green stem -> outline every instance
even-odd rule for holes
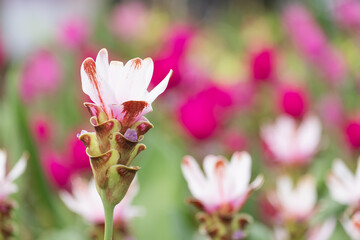
[[[105,216],[104,239],[105,240],[110,240],[112,239],[113,227],[113,217],[114,205],[108,203],[106,199],[102,201],[104,202],[103,203]]]

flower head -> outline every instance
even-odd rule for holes
[[[152,59],[148,58],[144,59],[136,58],[129,61],[124,65],[121,61],[108,61],[108,53],[106,49],[102,49],[98,54],[95,62],[92,58],[85,59],[81,67],[82,89],[90,98],[93,102],[105,112],[108,119],[116,119],[120,121],[123,126],[129,126],[141,119],[144,115],[152,110],[151,104],[165,89],[172,73],[172,69],[162,82],[149,92],[147,89],[150,83],[152,77],[154,66]]]
[[[17,192],[18,188],[16,184],[12,182],[17,179],[25,170],[26,166],[27,156],[23,155],[10,172],[6,173],[6,153],[4,150],[0,150],[0,186],[1,184],[0,191],[0,200],[6,199],[10,194]]]
[[[332,167],[332,171],[328,177],[327,181],[327,185],[330,191],[330,193],[333,199],[342,204],[349,205],[349,206],[358,207],[360,203],[360,159],[359,157],[356,173],[354,174],[350,171],[342,161],[338,159],[334,162]]]
[[[232,213],[238,211],[246,201],[250,193],[261,186],[264,178],[261,176],[257,177],[251,184],[249,184],[251,173],[251,158],[249,154],[245,152],[235,152],[232,157],[230,163],[222,156],[209,155],[205,157],[203,165],[206,177],[202,172],[194,158],[190,156],[184,157],[182,164],[182,170],[191,192],[195,198],[192,202],[202,209],[209,213],[217,211],[228,213]]]
[[[321,133],[321,125],[319,120],[315,117],[310,115],[305,117],[303,121],[298,125],[295,119],[288,116],[279,116],[274,125],[265,125],[261,130],[261,137],[270,153],[273,157],[275,162],[281,163],[287,165],[300,165],[308,163],[316,152],[320,141]]]
[[[104,223],[105,219],[104,211],[101,199],[96,189],[96,185],[94,179],[92,179],[88,182],[87,180],[78,177],[73,179],[72,184],[72,194],[66,191],[61,191],[60,196],[63,201],[69,209],[83,217],[87,222],[94,224],[100,224]],[[114,214],[114,222],[125,223],[129,221],[133,217],[141,215],[142,211],[140,207],[131,206],[131,202],[138,192],[139,188],[136,178],[132,183],[126,195],[122,201],[115,207]]]
[[[351,218],[347,217],[343,217],[345,218],[341,221],[343,225],[346,232],[353,240],[360,239],[360,212],[355,212]]]

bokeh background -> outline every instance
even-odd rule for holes
[[[75,135],[83,129],[91,131],[88,114],[82,103],[89,100],[81,89],[80,64],[87,57],[94,57],[101,48],[108,48],[111,60],[126,61],[135,57],[153,57],[155,68],[150,89],[161,81],[172,68],[174,72],[167,90],[153,104],[154,111],[146,116],[155,126],[144,138],[147,149],[139,155],[134,164],[141,166],[138,176],[140,191],[133,204],[145,207],[146,215],[131,220],[131,228],[137,239],[200,239],[195,218],[196,209],[186,204],[185,199],[191,196],[181,172],[180,164],[184,155],[190,154],[200,161],[208,154],[224,155],[229,158],[234,151],[248,150],[253,159],[253,177],[262,172],[266,178],[263,188],[250,197],[242,211],[252,215],[256,221],[250,227],[250,239],[270,239],[272,229],[266,225],[259,200],[267,188],[273,187],[276,171],[269,163],[260,134],[260,127],[284,113],[299,120],[309,112],[319,117],[323,127],[320,147],[306,170],[317,179],[318,197],[326,207],[318,216],[340,215],[344,208],[330,199],[325,180],[333,160],[339,157],[355,168],[360,146],[360,101],[359,97],[360,41],[360,3],[355,0],[261,1],[229,0],[182,0],[122,1],[69,0],[1,0],[0,5],[0,147],[6,149],[11,167],[25,150],[30,156],[27,170],[19,180],[19,192],[12,196],[18,203],[15,213],[17,239],[74,239],[88,239],[89,227],[82,218],[68,210],[59,197],[59,190],[69,190],[72,175],[90,176],[91,172],[84,147]],[[344,231],[339,223],[332,239],[347,239]]]

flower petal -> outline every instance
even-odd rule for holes
[[[200,200],[205,200],[208,196],[207,188],[208,190],[208,188],[206,180],[199,166],[194,158],[190,156],[185,156],[183,159],[181,166],[182,171],[185,178],[188,184],[189,188],[191,192],[194,197]]]
[[[151,91],[148,95],[147,97],[147,101],[151,104],[160,94],[164,92],[167,86],[171,76],[173,72],[174,71],[170,70],[167,76],[154,88]]]
[[[6,152],[4,150],[0,150],[0,181],[4,180],[5,179],[6,171]]]
[[[12,182],[13,181],[17,178],[25,171],[28,157],[27,158],[27,154],[24,154],[12,169],[7,176],[7,179]]]

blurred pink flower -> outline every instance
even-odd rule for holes
[[[274,50],[265,48],[253,54],[251,58],[251,63],[252,79],[256,81],[261,81],[272,80],[274,76],[275,72],[275,57]]]
[[[116,5],[112,13],[111,18],[109,22],[109,27],[112,32],[117,36],[124,40],[129,41],[138,37],[142,34],[147,26],[148,19],[149,15],[147,7],[140,1],[137,0],[133,1],[127,1]]]
[[[60,196],[63,201],[68,208],[82,217],[88,222],[92,224],[102,224],[105,222],[105,218],[104,211],[101,199],[97,191],[94,179],[91,179],[88,183],[86,180],[79,177],[75,177],[71,182],[71,186],[72,194],[66,191],[61,191]],[[127,193],[123,200],[115,207],[114,212],[114,224],[123,224],[128,222],[134,217],[143,215],[143,209],[139,207],[134,206],[130,205],[134,197],[135,197],[139,190],[138,182],[137,182],[136,178],[131,184]]]
[[[62,79],[62,72],[61,67],[58,61],[54,55],[50,52],[45,50],[39,50],[29,57],[26,62],[22,74],[21,78],[20,91],[22,98],[26,101],[30,100],[37,96],[41,94],[54,92],[58,89]]]
[[[198,93],[194,96],[187,99],[186,102],[179,106],[178,113],[178,117],[183,126],[191,136],[199,140],[207,138],[214,134],[215,130],[223,119],[226,107],[229,107],[232,103],[231,96],[227,92],[216,86],[211,86]]]
[[[8,198],[9,195],[18,191],[18,187],[17,186],[14,182],[25,170],[26,169],[27,159],[26,155],[23,155],[20,159],[15,165],[12,169],[12,170],[7,173],[6,168],[7,157],[5,151],[0,149],[0,200],[4,200],[4,199]]]
[[[342,219],[341,220],[343,226],[346,232],[351,238],[353,240],[355,240],[360,239],[360,213],[358,210],[356,213],[355,212],[351,218],[350,218],[347,216],[346,216]]]
[[[308,230],[307,233],[307,240],[328,240],[332,236],[336,226],[336,218],[332,217],[326,220],[321,224],[313,227]]]
[[[302,118],[307,111],[308,107],[308,102],[306,92],[302,89],[298,87],[288,86],[287,86],[280,90],[279,97],[279,107],[282,112],[291,116],[295,118]]]
[[[204,175],[196,161],[192,156],[185,156],[182,162],[182,171],[187,182],[190,190],[195,199],[193,202],[204,211],[211,213],[218,211],[228,213],[233,213],[238,211],[243,205],[249,196],[251,192],[259,188],[263,182],[263,177],[259,176],[249,185],[251,174],[251,156],[246,152],[235,152],[232,157],[230,163],[223,157],[211,155],[206,156],[203,163],[204,169],[206,175]]]
[[[335,96],[329,95],[320,100],[320,112],[322,116],[322,120],[326,123],[331,126],[335,126],[337,127],[342,125],[344,120],[343,105],[342,107],[341,99]]]
[[[315,65],[324,75],[330,82],[337,82],[343,80],[346,73],[346,70],[344,62],[340,54],[333,49],[328,42],[325,35],[320,28],[308,10],[302,5],[298,3],[287,5],[284,12],[283,17],[284,24],[291,37],[294,42],[307,58],[310,63]]]
[[[151,84],[155,86],[160,83],[167,73],[169,68],[174,70],[171,80],[169,81],[168,88],[172,88],[180,84],[182,80],[183,76],[183,72],[181,71],[184,54],[189,43],[195,33],[195,30],[189,26],[180,25],[178,26],[174,26],[165,38],[166,40],[163,46],[154,58],[154,75]]]
[[[285,115],[277,118],[276,122],[271,125],[266,125],[261,128],[261,137],[264,142],[266,148],[269,152],[274,161],[274,162],[285,165],[303,165],[308,163],[311,161],[317,150],[321,139],[321,123],[315,116],[307,115],[299,125],[294,118]]]
[[[338,23],[344,27],[356,30],[357,29],[359,29],[360,25],[360,2],[356,0],[336,0],[335,2],[335,6],[333,10],[333,14],[335,19]]]
[[[69,187],[69,180],[72,174],[72,170],[70,166],[69,167],[68,159],[66,159],[66,156],[58,154],[54,152],[49,151],[45,153],[44,152],[42,157],[44,169],[47,176],[56,187],[63,188],[65,189]]]
[[[332,170],[327,179],[327,185],[329,189],[332,198],[336,201],[342,204],[350,206],[354,208],[359,207],[360,201],[360,159],[359,157],[357,167],[355,175],[352,173],[340,159],[336,159],[332,166]]]
[[[72,134],[68,140],[65,151],[58,153],[54,151],[48,151],[43,152],[42,157],[45,172],[48,177],[53,183],[57,187],[66,189],[69,188],[69,181],[72,176],[81,172],[91,172],[89,158],[86,153],[86,149],[82,142]]]
[[[299,179],[296,186],[294,186],[292,181],[289,176],[282,176],[277,179],[277,187],[275,195],[270,195],[269,201],[276,207],[282,219],[285,220],[305,221],[309,219],[315,211],[315,207],[317,199],[316,186],[314,179],[310,175],[306,175]]]
[[[247,143],[245,136],[241,134],[238,130],[231,130],[224,134],[223,144],[226,149],[231,152],[240,151],[245,150]]]
[[[132,59],[125,64],[119,61],[111,61],[109,65],[108,54],[106,48],[99,51],[96,62],[91,58],[85,59],[81,67],[81,76],[83,92],[89,96],[93,102],[105,112],[109,119],[118,119],[124,127],[129,126],[139,120],[147,113],[152,111],[152,103],[166,88],[173,70],[170,70],[167,76],[154,88],[150,92],[147,90],[153,73],[154,65],[151,58],[147,58],[143,60],[139,58]]]
[[[52,131],[50,123],[50,121],[44,117],[40,117],[35,119],[31,122],[31,129],[33,133],[35,139],[39,144],[40,146],[47,143],[51,140],[52,136]]]
[[[58,39],[61,44],[67,48],[71,49],[75,49],[80,47],[86,40],[89,34],[89,30],[87,24],[85,20],[80,18],[67,18],[60,26],[58,35]]]
[[[352,119],[354,120],[349,120],[346,125],[344,131],[347,144],[348,142],[349,147],[355,150],[359,149],[360,147],[360,120],[356,119]]]

